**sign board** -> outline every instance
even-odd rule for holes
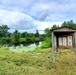
[[[67,37],[63,37],[63,46],[66,46],[67,45],[66,38]]]
[[[68,46],[72,46],[72,36],[68,36]]]
[[[58,40],[59,40],[59,44],[61,47],[62,43],[62,38],[60,36]]]

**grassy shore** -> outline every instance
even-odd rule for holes
[[[16,53],[8,50],[8,48],[0,48],[0,75],[76,75],[76,68],[75,55],[73,51],[71,50],[59,50],[59,56],[58,60],[55,65],[55,68],[52,68],[52,53],[51,48],[43,49],[36,49],[35,51],[29,52]]]

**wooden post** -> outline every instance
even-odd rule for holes
[[[74,35],[75,37],[75,52],[74,50],[75,54],[75,63],[76,61],[76,31]]]
[[[54,40],[54,32],[52,32],[52,57],[53,69],[55,66],[55,54],[53,53],[55,53],[54,49],[55,45]]]
[[[56,60],[58,60],[58,55],[59,55],[58,51],[57,40],[57,36],[55,36],[55,46],[56,56]]]
[[[56,54],[57,62],[59,57],[58,47],[57,45],[56,48]]]

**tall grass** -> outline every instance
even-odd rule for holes
[[[17,53],[7,50],[9,49],[0,48],[0,75],[76,75],[76,64],[74,58],[74,52],[70,50],[71,51],[65,50],[59,50],[59,58],[55,65],[55,68],[52,68],[52,55],[51,48],[43,49],[37,48],[37,50],[31,52],[27,52]]]

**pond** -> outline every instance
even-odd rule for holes
[[[34,44],[32,44],[28,46],[23,46],[22,44],[19,46],[14,47],[14,46],[9,47],[9,50],[16,52],[23,52],[34,51],[36,47],[36,46],[35,42]],[[41,45],[41,42],[40,41],[38,47],[42,46]]]

